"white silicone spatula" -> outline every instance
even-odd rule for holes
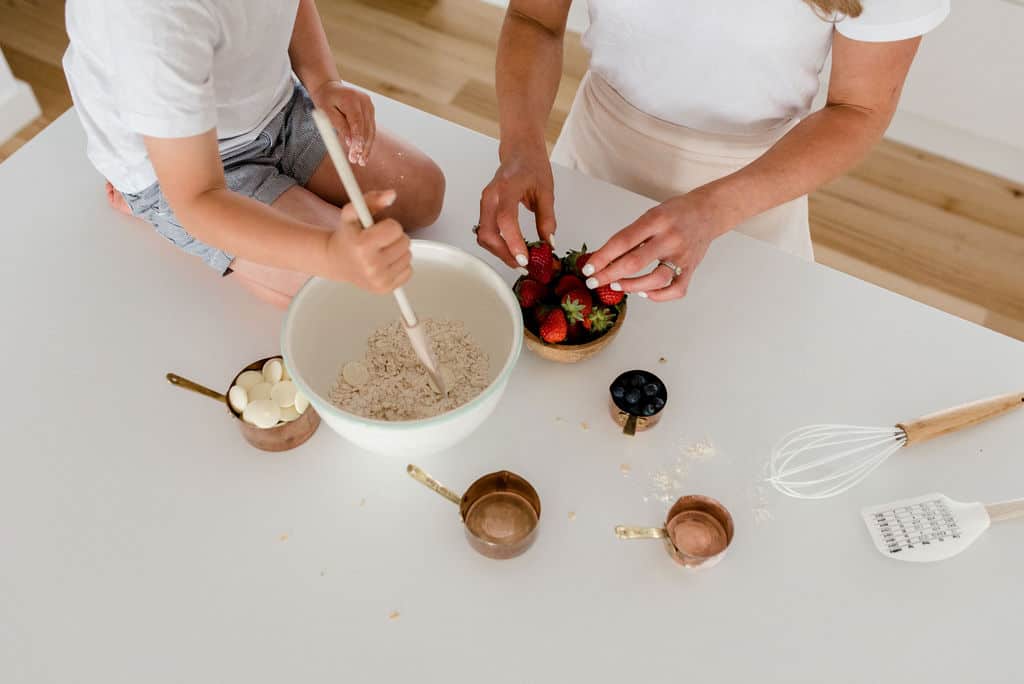
[[[994,522],[1024,517],[1024,499],[991,504],[957,502],[942,494],[935,493],[863,509],[862,516],[877,549],[884,555],[895,559],[914,562],[927,562],[943,560],[958,554],[971,544]]]
[[[313,118],[349,198],[355,209],[364,229],[370,228],[374,222],[357,181],[336,133],[326,114],[318,109],[314,109]],[[442,395],[447,395],[447,388],[428,338],[419,321],[403,288],[399,287],[392,292],[401,313],[404,327],[414,351]]]

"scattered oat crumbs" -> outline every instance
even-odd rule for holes
[[[390,613],[388,617],[391,621],[398,620],[400,617],[400,612],[396,610]]]
[[[576,514],[573,510],[568,513],[568,519],[573,522],[576,518]]]
[[[360,507],[364,507],[366,503],[366,499],[364,498],[363,497],[360,501],[359,505]]]
[[[561,416],[555,416],[554,421],[554,422],[559,423],[565,422],[565,419]]]
[[[667,359],[666,358],[662,356],[663,357],[659,357],[659,363],[663,364],[667,363]]]
[[[623,475],[629,475],[631,472],[631,465],[623,462],[620,466],[620,470]]]
[[[289,537],[288,534],[283,534],[279,537],[279,541],[283,542],[288,541]]]
[[[581,421],[580,425],[583,430],[589,430],[589,423],[586,421]]]

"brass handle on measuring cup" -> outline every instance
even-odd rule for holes
[[[615,528],[615,533],[618,538],[623,540],[638,539],[662,539],[668,536],[666,530],[660,527],[633,527],[620,525]]]
[[[407,465],[407,473],[414,479],[448,500],[460,506],[462,497],[443,485],[437,481],[424,471],[413,464]]]
[[[167,373],[166,378],[171,384],[207,397],[226,403],[227,399],[224,395],[211,389],[173,373]]]

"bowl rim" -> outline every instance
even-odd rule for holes
[[[396,421],[368,418],[341,409],[328,400],[323,400],[324,410],[317,409],[320,413],[334,414],[341,418],[368,426],[407,430],[444,423],[470,412],[506,384],[521,354],[525,327],[519,303],[508,283],[491,267],[478,257],[450,244],[424,239],[411,239],[415,267],[416,252],[425,250],[448,254],[474,262],[481,268],[485,279],[493,283],[494,289],[512,312],[513,338],[512,346],[503,366],[493,381],[477,395],[461,406],[433,417],[410,420]],[[281,356],[285,361],[290,355],[290,326],[298,303],[309,294],[317,281],[333,282],[315,275],[307,281],[293,298],[282,323],[280,336]],[[312,391],[301,376],[289,368],[292,380],[307,397],[321,399],[320,395]]]

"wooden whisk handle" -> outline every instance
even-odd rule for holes
[[[923,416],[914,420],[897,424],[898,428],[902,429],[906,435],[906,444],[919,443],[981,422],[1020,407],[1024,405],[1024,393],[1013,393],[994,397],[977,401]]]

